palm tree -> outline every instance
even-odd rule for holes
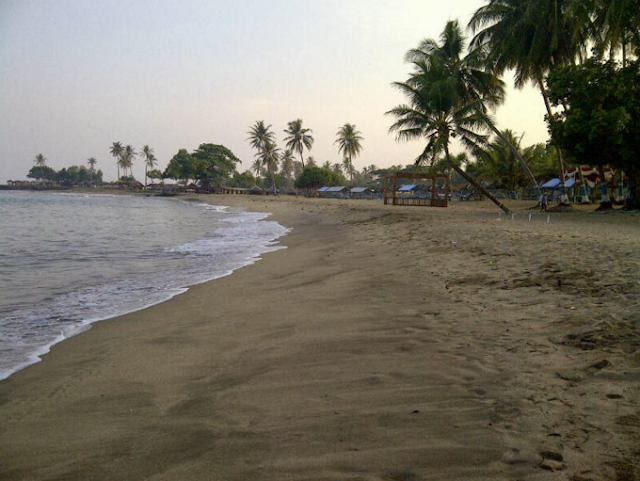
[[[87,162],[90,167],[90,170],[93,172],[95,169],[95,165],[97,164],[97,160],[93,157],[91,157],[87,159]]]
[[[275,134],[270,130],[272,125],[265,126],[264,120],[260,120],[250,127],[249,133],[249,138],[247,139],[250,143],[251,147],[261,152],[267,144],[271,143],[275,143]]]
[[[356,128],[355,124],[345,123],[337,132],[337,138],[334,144],[338,143],[338,151],[343,154],[344,158],[343,165],[346,173],[350,175],[351,181],[353,181],[353,174],[354,170],[353,163],[353,157],[359,155],[362,150],[362,146],[361,142],[363,138],[360,132]]]
[[[575,10],[581,11],[584,23],[593,20],[593,37],[596,42],[596,48],[601,55],[607,48],[612,58],[617,51],[621,51],[623,67],[627,62],[627,52],[628,44],[640,49],[640,0],[591,0],[581,2],[575,1],[571,14],[575,15]]]
[[[315,139],[311,136],[312,130],[310,129],[302,128],[302,119],[297,119],[288,123],[288,128],[283,131],[288,135],[284,138],[286,148],[292,151],[298,152],[300,156],[303,169],[304,169],[304,162],[303,153],[304,149],[311,150],[314,140]]]
[[[254,172],[255,173],[255,177],[257,178],[263,175],[263,172],[264,168],[260,159],[256,158],[253,163],[251,168]]]
[[[498,182],[498,186],[513,192],[525,183],[527,174],[518,168],[518,160],[509,147],[507,143],[513,146],[519,151],[522,137],[518,138],[511,130],[507,129],[501,133],[507,142],[503,141],[501,137],[494,140],[488,145],[486,149],[478,149],[476,156],[479,158],[478,166],[489,178]],[[527,149],[526,155],[531,157],[531,150]]]
[[[127,174],[127,168],[129,169],[130,175],[133,179],[132,167],[134,158],[137,154],[134,149],[131,145],[127,145],[123,150],[120,156],[119,165],[123,168],[125,177]]]
[[[488,4],[476,11],[470,20],[469,27],[476,34],[470,43],[473,49],[485,49],[488,53],[487,61],[499,75],[510,69],[515,70],[515,86],[520,89],[528,82],[534,82],[540,89],[548,116],[552,119],[552,111],[544,84],[544,77],[553,66],[573,61],[576,58],[584,55],[584,48],[590,28],[574,16],[566,14],[573,0],[490,0]],[[557,148],[559,174],[563,188],[563,200],[566,201],[564,181],[564,167],[561,152]]]
[[[317,167],[317,163],[314,157],[313,156],[309,156],[307,159],[307,167]],[[302,163],[303,167],[304,170],[304,163]]]
[[[452,86],[456,90],[456,94],[466,98],[470,101],[483,100],[478,104],[480,108],[479,113],[485,117],[484,121],[489,129],[503,142],[507,145],[518,160],[527,174],[533,187],[537,188],[538,184],[535,177],[517,149],[509,141],[497,127],[487,111],[493,110],[504,102],[504,83],[496,77],[492,71],[486,69],[486,53],[484,49],[472,49],[463,57],[466,41],[457,21],[448,22],[441,37],[441,44],[432,39],[424,39],[417,49],[410,50],[405,57],[408,62],[417,63],[429,63],[432,55],[439,58],[445,64],[445,68],[453,73]]]
[[[42,153],[38,153],[40,154],[37,154],[34,160],[34,164],[38,167],[40,168],[40,177],[42,182],[44,182],[44,168],[46,165],[46,159]]]
[[[281,156],[280,160],[281,164],[281,168],[280,169],[282,173],[287,179],[291,179],[294,171],[294,159],[292,151],[287,149]]]
[[[449,21],[443,32],[440,44],[433,40],[423,41],[420,50],[429,54],[414,56],[411,50],[406,56],[414,66],[414,70],[407,82],[397,82],[393,84],[407,97],[407,104],[400,105],[386,113],[397,117],[396,122],[390,127],[390,131],[396,131],[398,140],[426,139],[427,145],[416,162],[429,158],[435,159],[439,153],[443,153],[448,162],[454,170],[507,213],[511,213],[508,208],[461,169],[453,160],[449,150],[451,139],[456,137],[465,147],[472,148],[486,143],[487,139],[483,132],[488,129],[485,102],[490,105],[496,102],[496,97],[500,90],[500,83],[482,85],[481,80],[488,80],[483,76],[469,83],[460,82],[459,78],[466,70],[464,61],[453,63],[449,62],[454,53],[461,51],[464,45],[464,40],[457,21]]]
[[[344,157],[342,165],[343,170],[345,174],[349,176],[350,180],[350,185],[353,186],[353,179],[356,174],[356,170],[353,165],[349,157]]]
[[[144,145],[140,154],[141,157],[143,157],[145,164],[145,188],[147,184],[148,169],[153,169],[157,163],[157,160],[154,154],[154,150],[148,146],[150,145]]]
[[[262,165],[266,166],[271,176],[272,182],[273,194],[276,195],[277,191],[275,176],[277,170],[277,166],[280,158],[281,150],[277,147],[275,143],[268,142],[264,147],[262,151],[256,154],[261,161]]]
[[[121,161],[121,157],[124,150],[124,148],[121,142],[114,142],[111,147],[110,150],[111,155],[116,159],[117,171],[117,180],[121,179],[120,178],[120,169],[119,171]]]

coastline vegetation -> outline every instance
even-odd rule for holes
[[[413,69],[408,78],[391,84],[403,93],[407,101],[385,113],[396,119],[390,128],[399,141],[423,140],[425,147],[412,164],[381,169],[372,164],[359,171],[352,162],[362,153],[364,138],[353,123],[345,123],[336,134],[337,153],[343,160],[325,160],[322,164],[309,154],[315,142],[312,129],[305,127],[301,118],[290,121],[284,130],[283,148],[279,147],[272,126],[259,119],[249,129],[247,141],[255,151],[252,167],[241,173],[236,169],[242,161],[223,145],[204,143],[191,153],[182,148],[172,157],[164,171],[156,169],[158,161],[148,144],[139,153],[130,145],[114,142],[109,149],[117,164],[118,182],[129,187],[135,183],[132,167],[136,155],[145,163],[144,189],[150,180],[172,179],[186,187],[192,180],[194,187],[211,192],[223,187],[259,188],[274,193],[295,187],[308,189],[319,184],[361,186],[380,189],[385,173],[407,171],[449,174],[451,184],[468,183],[506,210],[487,188],[515,191],[527,188],[540,191],[540,179],[558,177],[562,185],[561,203],[568,203],[565,171],[584,165],[599,169],[602,206],[610,205],[604,167],[616,168],[617,181],[627,186],[627,207],[639,209],[640,151],[640,0],[595,0],[587,3],[574,0],[535,1],[531,0],[489,0],[475,12],[465,30],[455,19],[448,22],[438,39],[426,38],[404,56]],[[517,89],[530,82],[540,90],[551,140],[545,144],[521,146],[522,134],[498,126],[491,116],[505,100],[504,74],[513,71]],[[43,184],[76,185],[100,185],[103,173],[95,170],[97,159],[88,159],[89,168],[72,166],[57,172],[47,166],[44,154],[38,154],[27,176]],[[456,156],[450,152],[454,144],[465,150]]]
[[[509,211],[454,161],[450,153],[450,145],[454,139],[481,160],[478,164],[496,165],[496,147],[509,147],[531,178],[534,174],[514,143],[519,143],[513,132],[499,130],[490,114],[504,102],[504,83],[501,78],[506,71],[514,71],[516,88],[532,82],[540,89],[547,113],[546,117],[551,137],[550,144],[557,160],[556,175],[562,183],[561,203],[568,203],[565,184],[565,171],[568,161],[575,166],[586,164],[599,167],[603,179],[605,166],[615,167],[624,172],[629,191],[627,208],[639,208],[640,204],[637,193],[640,174],[640,110],[637,106],[640,98],[640,65],[637,58],[640,47],[640,2],[596,1],[587,3],[571,0],[559,1],[491,0],[474,13],[468,27],[474,35],[467,46],[465,34],[457,21],[449,21],[438,40],[424,39],[417,48],[408,51],[405,58],[414,68],[408,80],[393,83],[406,97],[407,101],[386,113],[397,118],[389,130],[396,133],[399,141],[421,139],[427,144],[415,163],[433,165],[443,158],[449,166],[504,210]],[[601,182],[603,207],[609,204],[606,182]],[[622,51],[622,63],[618,64],[616,54]],[[495,134],[500,142],[491,142],[490,134]],[[636,60],[629,61],[630,53]]]

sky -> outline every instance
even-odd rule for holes
[[[475,10],[485,4],[486,0],[429,1],[417,0],[0,0],[0,182],[25,179],[36,155],[42,153],[52,169],[87,164],[88,157],[95,157],[106,181],[116,180],[116,163],[109,151],[113,141],[132,146],[139,152],[144,144],[153,148],[162,170],[181,147],[193,152],[201,143],[223,144],[242,160],[241,172],[250,168],[255,156],[247,141],[249,128],[259,119],[271,126],[282,149],[287,122],[300,118],[313,131],[314,143],[310,153],[318,163],[341,161],[335,142],[338,129],[347,122],[355,125],[362,135],[363,151],[353,162],[357,169],[374,164],[379,167],[411,163],[425,145],[421,142],[398,143],[389,129],[394,119],[383,114],[405,100],[391,82],[406,80],[412,67],[404,62],[404,54],[425,38],[438,38],[448,20],[458,20],[464,27]],[[511,78],[504,78],[509,86],[506,103],[494,114],[499,128],[516,131],[524,146],[547,141],[543,102],[534,87],[514,91]],[[144,179],[143,161],[134,161],[134,176]]]

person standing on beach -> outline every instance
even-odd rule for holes
[[[546,194],[543,193],[540,200],[540,204],[541,208],[540,212],[546,212],[547,210],[547,206],[548,202]]]

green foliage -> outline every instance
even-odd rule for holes
[[[228,177],[234,173],[236,164],[241,161],[228,149],[221,145],[208,143],[202,144],[192,153],[193,169],[193,174],[194,178],[200,181],[202,187],[207,188],[218,183],[224,178]]]
[[[592,59],[578,66],[565,66],[555,69],[548,77],[547,84],[552,105],[562,105],[566,108],[548,120],[554,142],[561,147],[570,159],[590,165],[610,165],[615,166],[624,161],[620,154],[632,120],[628,110],[629,101],[633,100],[633,86],[625,86],[626,78],[613,62],[603,63]]]
[[[418,48],[408,52],[406,58],[415,68],[407,81],[393,84],[406,96],[407,104],[400,105],[386,113],[397,118],[389,130],[397,132],[397,140],[425,139],[426,146],[416,162],[436,159],[441,152],[451,167],[504,211],[509,212],[506,207],[451,160],[449,146],[452,138],[457,138],[465,147],[472,148],[487,142],[484,132],[491,127],[486,112],[489,108],[500,103],[504,89],[503,84],[490,73],[482,70],[482,51],[473,50],[464,55],[465,40],[457,21],[450,21],[446,25],[439,42],[429,39],[422,42]]]
[[[485,148],[480,148],[476,149],[475,153],[478,160],[476,166],[477,177],[481,178],[490,182],[494,187],[514,191],[518,188],[524,187],[528,185],[528,178],[527,174],[520,164],[515,154],[509,145],[513,146],[517,151],[521,152],[520,145],[520,141],[511,130],[502,131],[502,138],[496,138]]]
[[[338,185],[342,179],[334,172],[332,170],[315,167],[305,167],[300,176],[296,180],[294,184],[296,188],[305,189],[316,189],[325,186]]]
[[[304,162],[303,155],[304,149],[311,150],[314,140],[311,129],[305,128],[302,127],[302,119],[297,119],[288,123],[288,127],[284,131],[287,135],[284,140],[286,148],[290,151],[296,151],[300,156],[301,162],[304,169]]]
[[[240,161],[231,151],[222,145],[208,143],[200,145],[191,155],[186,149],[180,149],[176,155],[172,158],[162,175],[163,178],[169,178],[177,180],[183,180],[186,184],[189,179],[198,180],[203,188],[207,188],[220,183],[223,179],[227,178],[235,172],[235,167]]]
[[[354,124],[345,123],[337,132],[336,135],[337,138],[334,144],[338,144],[338,152],[343,154],[345,160],[344,165],[347,169],[349,173],[352,177],[353,171],[352,161],[355,156],[359,155],[362,150],[362,143],[363,137]]]
[[[188,179],[195,177],[195,171],[192,157],[186,149],[180,149],[172,158],[163,173],[163,178],[168,178],[176,180],[184,180],[185,184]]]
[[[554,105],[561,105],[565,108],[551,118],[547,118],[553,140],[574,162],[598,166],[608,165],[622,170],[630,177],[632,194],[636,207],[640,206],[637,194],[637,184],[640,173],[640,62],[636,61],[623,68],[611,61],[605,62],[591,59],[580,65],[559,67],[550,73],[547,82],[550,98]]]
[[[35,165],[28,171],[27,178],[44,181],[53,182],[57,182],[57,172],[53,168],[46,166],[41,166]]]
[[[256,179],[250,171],[246,171],[241,174],[236,171],[233,175],[231,182],[231,186],[233,187],[250,188],[256,185]]]
[[[156,179],[158,180],[163,178],[163,172],[158,169],[152,169],[147,172],[147,177],[151,179]]]
[[[56,172],[53,168],[46,166],[41,167],[35,166],[30,169],[26,177],[48,182],[49,183],[57,184],[68,187],[73,186],[89,186],[102,184],[102,178],[103,174],[101,170],[96,171],[91,169],[88,169],[84,166],[72,166],[67,168],[63,168]]]

